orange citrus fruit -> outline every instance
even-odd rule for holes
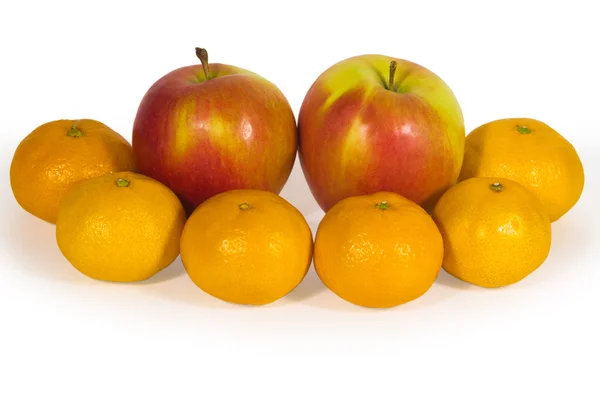
[[[83,274],[94,279],[117,282],[131,282],[144,280],[149,278],[172,263],[178,255],[180,237],[186,218],[184,209],[176,195],[164,185],[148,177],[131,172],[115,172],[77,183],[67,192],[60,206],[56,226],[56,237],[59,248],[68,261]]]
[[[340,297],[356,305],[378,308],[391,307],[416,299],[425,293],[433,284],[441,268],[443,253],[443,245],[441,235],[432,219],[420,206],[397,194],[388,192],[381,192],[374,194],[347,198],[334,205],[325,215],[318,228],[315,241],[314,263],[316,272],[325,285]]]
[[[102,123],[91,119],[80,120],[58,120],[43,124],[30,133],[19,145],[15,151],[10,170],[10,181],[14,196],[21,207],[30,213],[50,223],[55,223],[60,202],[67,190],[76,182],[112,172],[130,170],[134,170],[134,161],[131,145],[120,135]]]
[[[257,305],[270,303],[288,294],[302,281],[310,266],[312,258],[312,233],[302,214],[283,198],[274,193],[258,190],[239,189],[225,192],[210,198],[197,207],[186,223],[181,240],[181,259],[192,281],[205,292],[224,301],[241,304]]]
[[[574,147],[561,135],[546,124],[535,119],[521,118],[509,118],[490,122],[475,129],[467,136],[464,159],[460,177],[460,181],[473,177],[493,177],[504,178],[516,181],[538,196],[551,221],[556,221],[574,206],[581,196],[584,185],[584,170],[580,159]]]
[[[439,227],[444,239],[444,256],[443,267],[450,274],[469,283],[488,288],[505,286],[518,282],[536,270],[544,261],[549,253],[551,242],[551,223],[540,201],[535,195],[518,183],[507,179],[489,178],[470,178],[454,186],[444,194],[434,208],[433,217]]]

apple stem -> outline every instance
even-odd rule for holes
[[[397,64],[397,62],[393,60],[390,62],[389,71],[389,79],[388,88],[391,90],[393,90],[394,80]]]
[[[201,61],[205,76],[205,80],[210,80],[208,61],[208,54],[207,49],[195,47],[196,55],[200,60]]]

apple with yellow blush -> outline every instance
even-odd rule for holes
[[[462,165],[465,141],[465,130],[462,111],[453,91],[440,77],[426,68],[410,61],[381,55],[361,55],[344,60],[334,65],[321,74],[306,94],[299,115],[300,146],[299,151],[301,165],[312,193],[321,208],[325,211],[344,198],[384,191],[395,192],[427,208],[431,207],[444,191],[456,183]]]
[[[234,189],[258,189],[279,193],[289,177],[297,152],[297,125],[292,109],[282,92],[270,81],[252,72],[235,66],[208,62],[208,54],[205,49],[196,48],[196,54],[202,63],[182,67],[168,73],[153,84],[146,93],[139,106],[134,122],[132,144],[139,172],[160,181],[177,194],[188,212],[192,211],[201,203],[216,194]]]

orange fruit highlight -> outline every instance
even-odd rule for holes
[[[58,120],[41,125],[28,135],[19,145],[15,151],[10,170],[10,181],[12,190],[16,200],[26,211],[50,223],[55,223],[60,202],[68,189],[76,182],[108,173],[135,169],[131,145],[120,135],[102,123],[91,119],[81,120]]]
[[[214,196],[205,201],[192,213],[185,226],[181,240],[181,258],[189,277],[202,290],[215,297],[228,302],[253,305],[266,304],[277,300],[291,292],[304,278],[311,264],[313,243],[311,230],[302,214],[283,198],[271,192],[244,189],[228,191]]]
[[[372,195],[350,197],[339,202],[326,213],[320,224],[316,235],[314,261],[316,272],[325,285],[337,295],[354,304],[367,307],[382,308],[395,306],[416,299],[430,289],[441,268],[443,253],[443,244],[441,235],[431,217],[418,205],[395,193],[380,192]]]
[[[439,227],[444,239],[444,256],[443,267],[450,274],[469,283],[488,288],[506,286],[522,280],[538,268],[548,256],[551,243],[551,223],[540,201],[535,195],[518,183],[507,179],[489,178],[470,178],[456,185],[444,194],[434,208],[433,217]]]
[[[176,195],[164,185],[148,177],[131,172],[115,172],[77,183],[67,192],[60,206],[56,226],[56,237],[59,248],[68,261],[83,274],[94,279],[117,282],[131,282],[145,280],[171,264],[179,254],[179,242],[186,218],[184,209]]]
[[[493,177],[504,178],[516,181],[538,196],[551,221],[556,221],[574,206],[581,196],[584,185],[584,170],[580,159],[575,149],[563,136],[546,124],[535,119],[521,118],[509,118],[490,122],[475,129],[467,136],[464,159],[459,181],[474,177]]]

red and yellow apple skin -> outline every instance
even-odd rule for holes
[[[409,61],[380,55],[362,55],[339,62],[321,74],[309,90],[302,104],[299,116],[300,145],[299,150],[300,161],[311,192],[322,209],[326,211],[339,201],[347,197],[385,191],[395,192],[427,208],[448,188],[457,181],[463,160],[465,132],[462,110],[452,91],[442,79],[428,69]],[[392,87],[388,87],[391,60],[397,63]]]
[[[178,195],[188,212],[210,197],[222,192],[234,189],[259,189],[279,193],[288,179],[295,160],[298,139],[296,121],[292,110],[286,98],[274,84],[256,74],[234,66],[213,63],[208,65],[210,79],[206,80],[202,65],[187,66],[175,70],[162,77],[147,92],[140,103],[134,123],[132,144],[139,172],[163,183]]]

